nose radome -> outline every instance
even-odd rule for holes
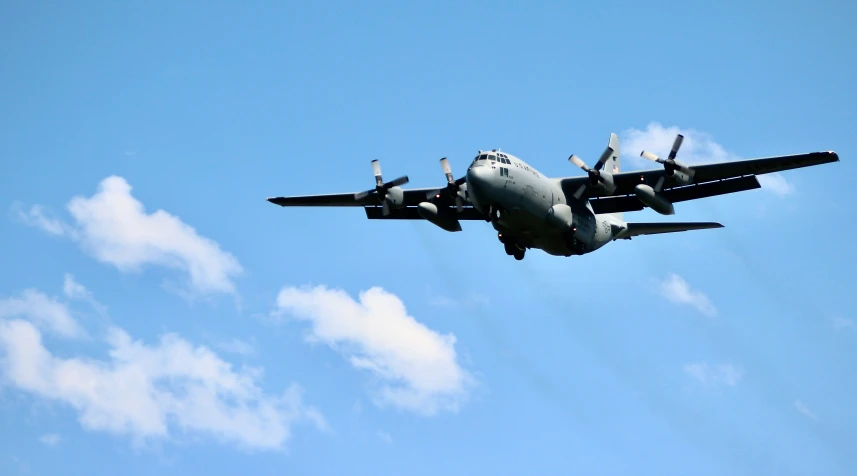
[[[467,175],[468,189],[472,190],[482,188],[489,182],[489,178],[491,173],[491,169],[485,166],[478,166],[468,169]]]

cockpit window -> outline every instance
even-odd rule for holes
[[[488,156],[486,155],[488,154],[484,154],[478,157],[480,158],[477,160],[486,160]]]

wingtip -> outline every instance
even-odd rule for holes
[[[830,150],[832,151],[827,151],[828,154],[832,155],[834,161],[838,162],[840,160],[838,154],[834,151]]]

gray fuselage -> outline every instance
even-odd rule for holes
[[[623,221],[617,215],[595,215],[586,199],[578,200],[564,193],[558,181],[545,176],[518,158],[500,151],[482,152],[474,159],[466,174],[466,191],[468,199],[477,210],[491,217],[491,223],[498,232],[501,241],[513,240],[520,246],[540,249],[551,255],[564,256],[589,253],[601,247],[613,239],[613,225],[623,226]],[[569,205],[573,214],[572,227],[560,226],[548,219],[553,205]]]

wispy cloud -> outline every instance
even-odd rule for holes
[[[54,433],[50,433],[42,436],[39,440],[44,444],[48,446],[54,446],[58,444],[62,439],[60,435]]]
[[[674,273],[670,273],[665,280],[660,281],[660,293],[668,300],[674,303],[690,305],[702,313],[708,316],[715,316],[717,312],[714,306],[706,295],[700,291],[692,289],[688,283],[680,276]]]
[[[796,400],[794,403],[795,410],[807,417],[813,420],[818,420],[818,419],[814,412],[811,411],[805,403],[800,400]]]
[[[217,342],[214,346],[225,352],[231,353],[247,357],[248,356],[256,355],[256,348],[251,344],[243,340],[236,338],[234,338],[229,340]]]
[[[743,375],[743,370],[739,367],[729,364],[710,365],[710,364],[703,362],[698,363],[689,363],[684,365],[684,372],[706,386],[734,386],[739,383]]]
[[[6,315],[0,319],[0,374],[5,385],[70,406],[77,411],[81,425],[86,429],[131,436],[137,444],[155,438],[171,438],[180,433],[204,434],[249,448],[280,449],[290,436],[292,426],[299,422],[309,422],[320,428],[326,428],[324,417],[315,409],[303,403],[301,387],[293,384],[280,394],[268,394],[257,385],[263,370],[243,367],[238,370],[207,348],[194,345],[174,333],[165,334],[153,345],[134,339],[123,329],[111,326],[105,338],[110,350],[106,359],[58,356],[46,347],[39,329],[33,324],[45,321],[39,313],[24,312],[25,320]],[[35,290],[33,295],[43,295]]]
[[[472,293],[463,299],[455,299],[439,294],[435,294],[430,297],[430,304],[437,307],[448,308],[465,308],[484,307],[489,305],[490,303],[489,299],[485,296],[477,293]]]
[[[218,243],[197,233],[195,229],[163,210],[147,213],[142,203],[131,194],[131,187],[122,177],[111,176],[101,182],[96,193],[90,197],[74,196],[67,206],[77,226],[70,226],[57,219],[46,217],[40,205],[33,205],[27,213],[22,211],[18,214],[28,223],[55,235],[64,235],[80,243],[82,247],[100,261],[111,264],[121,271],[136,271],[147,265],[156,265],[182,270],[188,274],[190,293],[232,293],[235,289],[233,279],[244,271],[237,259],[221,249]]]
[[[430,416],[441,410],[457,410],[466,397],[473,378],[458,364],[454,347],[455,338],[452,334],[442,335],[430,329],[408,314],[404,305],[398,297],[380,288],[375,287],[360,293],[357,302],[343,291],[320,286],[311,288],[284,287],[278,295],[276,315],[289,315],[296,319],[311,322],[309,340],[322,342],[343,354],[355,368],[371,372],[381,383],[374,399],[377,405],[387,404]]]
[[[392,444],[393,440],[390,434],[386,432],[382,431],[377,431],[377,436],[383,441],[388,444]]]
[[[845,329],[857,330],[857,323],[852,319],[844,318],[840,316],[835,316],[833,319],[833,325],[834,329],[838,331]]]
[[[86,334],[72,316],[67,306],[60,302],[35,289],[26,289],[17,296],[0,299],[0,318],[22,317],[31,321],[41,329],[67,338],[75,338],[82,337]]]
[[[64,274],[63,292],[68,298],[72,299],[81,300],[88,303],[97,311],[103,315],[107,314],[107,307],[96,300],[88,289],[77,281],[73,275],[69,273]]]
[[[15,216],[23,222],[31,226],[37,227],[50,234],[58,236],[66,235],[70,235],[74,232],[68,225],[58,218],[51,216],[39,205],[32,205],[29,210],[24,210],[24,206],[19,201],[12,204],[11,210]]]
[[[623,150],[628,152],[622,154],[623,158],[628,157],[631,162],[643,167],[651,167],[652,163],[640,157],[640,153],[644,150],[652,152],[661,157],[667,157],[677,134],[682,134],[684,138],[677,159],[687,164],[697,164],[739,160],[743,158],[731,152],[715,141],[710,134],[693,129],[685,128],[680,128],[676,126],[665,127],[655,121],[648,124],[644,130],[633,128],[628,129],[623,132],[621,142]],[[763,188],[781,197],[791,194],[794,190],[794,186],[790,183],[779,173],[773,173],[756,176]]]

